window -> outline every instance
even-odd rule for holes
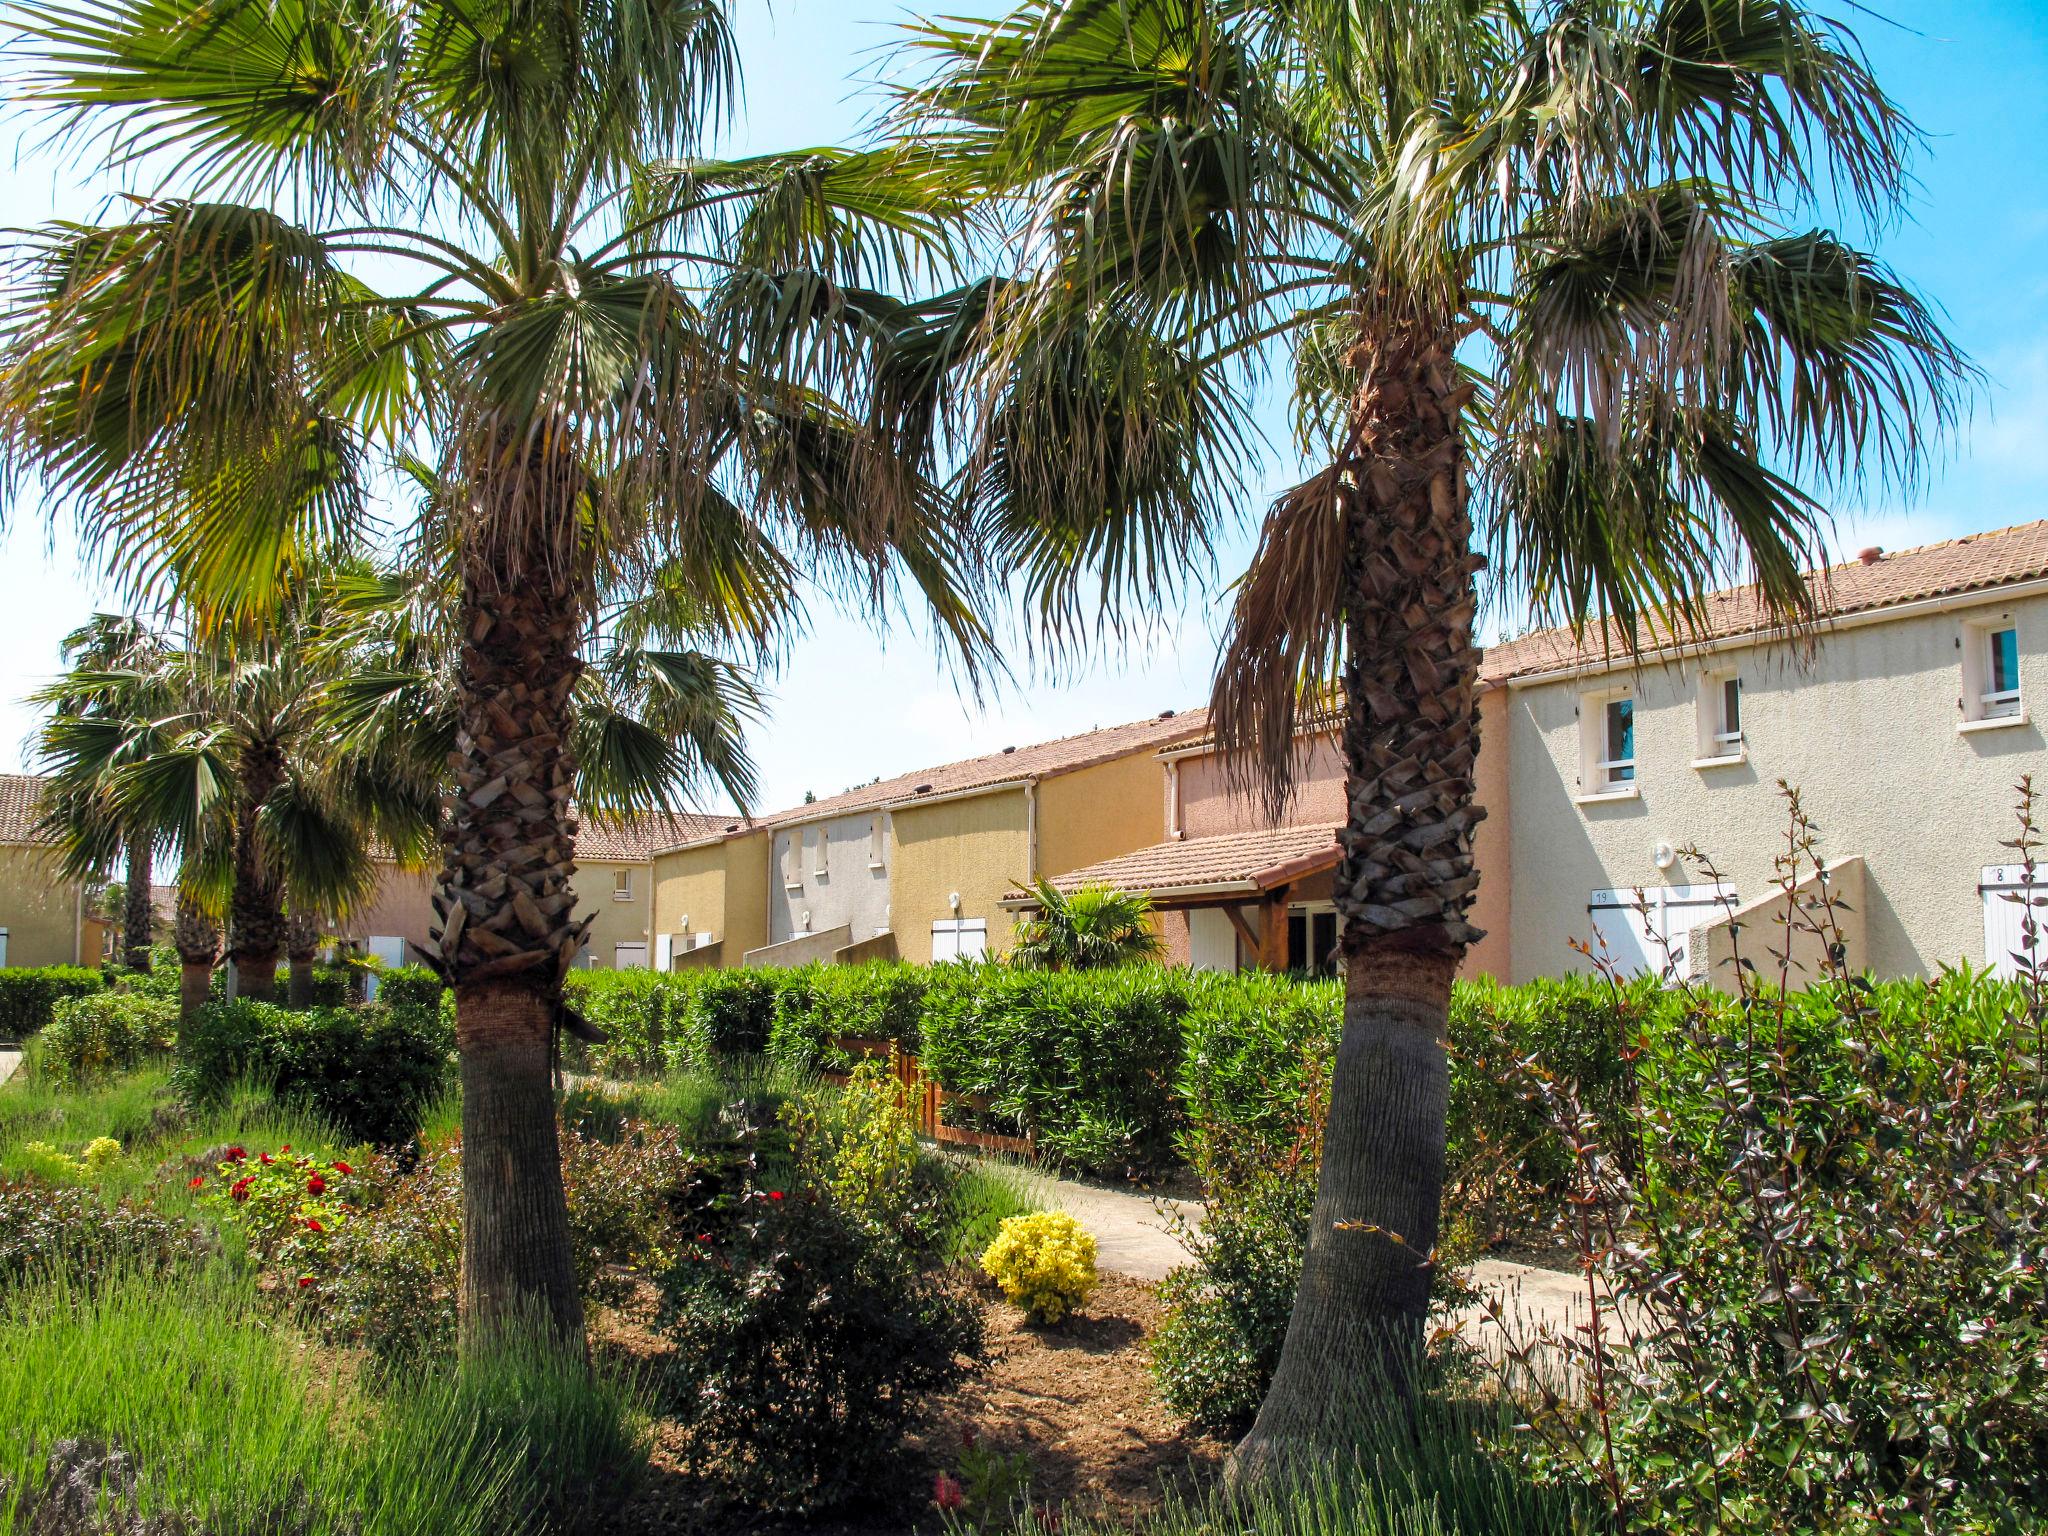
[[[1738,676],[1731,673],[1702,672],[1700,679],[1698,702],[1698,735],[1696,757],[1700,766],[1740,760],[1744,754],[1744,737],[1742,719],[1742,686]]]
[[[1959,644],[1963,647],[1963,713],[1965,726],[1980,722],[2017,722],[2024,719],[2020,672],[2020,655],[2017,627],[2003,615],[1986,622],[1965,624]]]
[[[978,960],[985,957],[987,949],[987,919],[948,919],[934,921],[931,930],[933,963],[956,960]]]
[[[805,829],[803,834],[806,857],[805,862],[808,871],[814,876],[823,876],[826,872],[827,839],[825,827]]]
[[[1605,692],[1582,696],[1579,703],[1581,765],[1580,772],[1580,799],[1635,795],[1634,699],[1627,692]]]
[[[1337,973],[1336,951],[1338,938],[1337,914],[1333,908],[1295,906],[1290,909],[1288,915],[1288,953],[1287,966],[1290,971],[1326,977]]]
[[[633,899],[633,870],[629,867],[621,867],[616,871],[613,895],[616,901],[629,901]]]
[[[798,863],[798,846],[794,836],[785,835],[781,843],[781,856],[780,860],[783,882],[786,890],[793,891],[802,889]]]

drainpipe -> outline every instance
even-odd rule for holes
[[[1169,759],[1165,762],[1166,776],[1166,804],[1168,840],[1177,841],[1183,838],[1181,807],[1181,791],[1177,760]]]
[[[1036,780],[1027,780],[1024,785],[1027,815],[1027,848],[1028,878],[1035,880],[1041,877],[1039,851],[1036,794]]]

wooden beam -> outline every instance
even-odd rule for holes
[[[1238,903],[1221,908],[1240,939],[1248,956],[1256,957],[1262,952],[1261,937],[1249,924],[1244,914],[1246,908]]]
[[[1263,941],[1258,952],[1258,963],[1264,969],[1278,973],[1287,969],[1288,908],[1292,884],[1281,886],[1268,893],[1261,903],[1261,936]]]

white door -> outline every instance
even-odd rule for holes
[[[987,924],[985,919],[949,919],[935,921],[932,925],[933,963],[954,960],[978,960],[985,957],[987,949]]]
[[[402,968],[406,962],[406,942],[403,937],[371,935],[365,940],[365,948],[367,955],[387,968]],[[375,1001],[378,989],[378,977],[373,971],[366,980],[365,993],[366,1000]]]
[[[1238,968],[1237,933],[1222,908],[1194,908],[1188,912],[1191,969],[1234,973]]]
[[[2025,866],[1990,866],[1982,868],[1979,889],[1983,912],[1986,963],[1998,977],[2015,978],[2021,974],[2021,959],[2030,958],[2034,967],[2048,967],[2048,870],[2036,869],[2032,885],[2027,884]],[[2030,908],[2037,928],[2033,956],[2027,957],[2023,921]]]
[[[620,942],[615,945],[615,966],[620,969],[631,968],[646,968],[648,964],[648,945],[643,941],[637,942]]]
[[[664,933],[656,936],[655,943],[655,969],[665,971],[672,969],[674,946],[674,935]],[[684,942],[687,948],[687,935]]]
[[[1715,921],[1733,911],[1738,899],[1734,885],[1726,883],[1635,889],[1600,889],[1592,892],[1587,906],[1594,933],[1594,959],[1604,958],[1624,975],[1659,973],[1675,979],[1690,975],[1690,947],[1692,929]]]

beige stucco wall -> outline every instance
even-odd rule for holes
[[[34,967],[79,962],[79,888],[60,879],[45,850],[29,847],[0,847],[0,927],[7,930],[6,964],[10,967]]]
[[[1835,629],[1807,664],[1785,646],[1718,653],[1705,665],[1736,668],[1742,680],[1747,759],[1734,766],[1695,768],[1697,662],[1656,666],[1633,676],[1535,682],[1510,689],[1506,702],[1510,800],[1511,971],[1515,979],[1585,967],[1567,940],[1590,933],[1587,898],[1593,888],[1688,882],[1683,865],[1661,874],[1652,860],[1657,843],[1706,849],[1746,904],[1765,893],[1788,825],[1778,779],[1798,786],[1828,858],[1864,858],[1866,960],[1879,975],[1927,973],[1946,961],[1985,961],[1979,869],[2010,857],[1999,843],[2013,835],[2013,785],[2024,772],[2048,779],[2048,748],[2039,723],[2048,707],[2048,598],[2036,597]],[[1637,797],[1589,805],[1575,804],[1581,745],[1574,707],[1583,691],[1632,681],[1636,699]],[[2018,626],[2025,723],[1965,734],[1958,732],[1963,623],[2008,613]]]
[[[1012,886],[1031,877],[1026,790],[1013,788],[921,806],[900,807],[893,812],[894,867],[891,878],[891,923],[902,959],[924,965],[932,960],[931,923],[953,917],[986,919],[990,954],[1009,949],[1013,919],[998,903]],[[948,899],[955,891],[962,899],[956,915]]]
[[[1485,933],[1481,940],[1469,948],[1460,971],[1463,976],[1490,975],[1505,978],[1512,970],[1511,872],[1512,794],[1508,724],[1509,691],[1497,688],[1479,695],[1480,749],[1475,768],[1475,799],[1488,813],[1475,832],[1474,857],[1480,880],[1469,919]]]
[[[876,809],[788,825],[774,830],[769,857],[772,878],[768,886],[768,942],[777,944],[802,935],[847,926],[856,938],[867,938],[890,927],[890,879],[889,816],[884,810]],[[822,855],[822,868],[813,862]]]
[[[370,901],[352,914],[341,926],[343,936],[362,941],[374,936],[400,937],[414,946],[430,937],[432,914],[430,895],[438,870],[407,871],[388,863],[381,863],[378,888]]]
[[[1055,875],[1156,844],[1164,838],[1165,767],[1154,753],[1147,750],[1042,780],[1038,785],[1037,874]]]
[[[651,922],[652,870],[648,862],[580,860],[570,885],[578,897],[575,909],[577,917],[594,917],[585,941],[591,965],[599,969],[615,966],[616,945],[623,942],[647,944],[646,964],[654,964]],[[622,868],[631,870],[632,892],[630,900],[620,900],[615,896],[617,874]]]
[[[1212,752],[1177,759],[1178,793],[1182,834],[1189,839],[1272,827],[1273,822],[1256,799],[1237,792],[1228,783],[1222,759]],[[1296,790],[1283,824],[1290,825],[1334,824],[1346,820],[1343,759],[1334,733],[1324,732],[1296,747]]]

